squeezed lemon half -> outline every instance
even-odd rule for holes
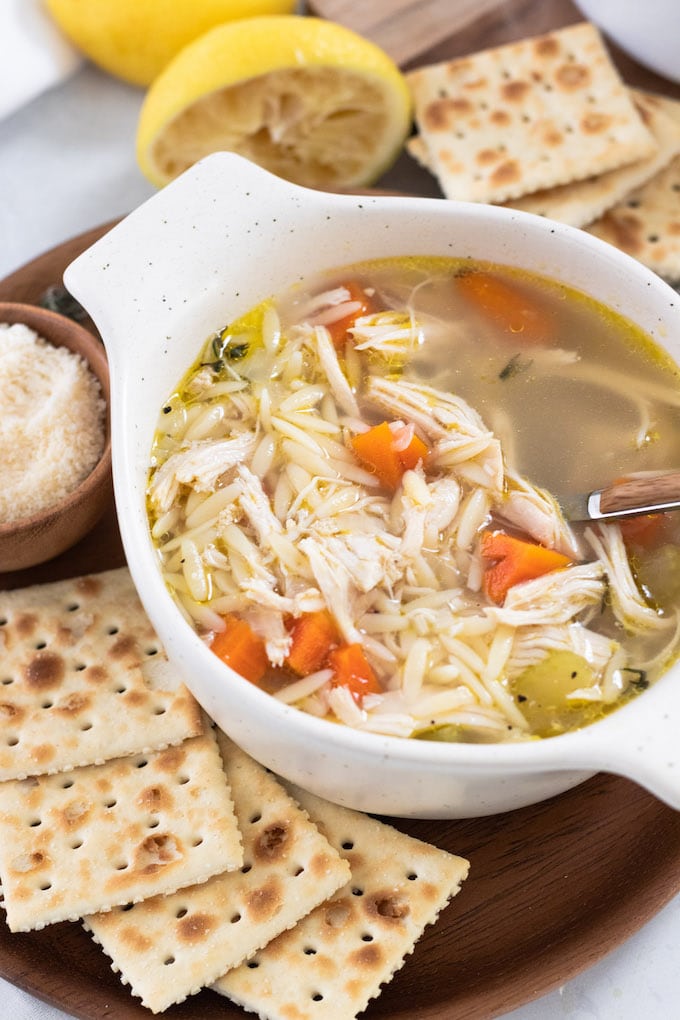
[[[137,158],[142,172],[155,185],[163,186],[201,158],[215,151],[235,151],[283,178],[310,187],[329,189],[359,187],[372,183],[396,160],[410,127],[412,111],[410,92],[398,67],[381,48],[339,24],[312,17],[285,15],[245,19],[214,28],[181,51],[152,85],[141,110],[137,136]]]
[[[137,85],[148,86],[181,49],[216,25],[242,18],[263,15],[289,14],[296,8],[296,0],[45,0],[47,8],[55,21],[77,48],[103,69],[117,77]]]

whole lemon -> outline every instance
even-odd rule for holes
[[[45,0],[52,17],[77,48],[99,66],[116,77],[140,86],[148,86],[173,57],[186,45],[216,25],[253,16],[291,13],[296,7],[296,0]]]

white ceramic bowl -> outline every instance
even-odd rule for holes
[[[280,703],[226,668],[184,620],[164,586],[150,540],[145,509],[145,488],[151,443],[162,404],[198,354],[202,342],[219,326],[313,270],[395,254],[461,255],[521,266],[563,281],[590,294],[637,322],[680,361],[680,303],[672,290],[635,261],[581,231],[513,210],[433,199],[326,195],[287,184],[235,155],[216,154],[201,162],[133,213],[74,262],[64,275],[67,287],[89,311],[104,339],[110,363],[114,480],[120,526],[130,570],[147,611],[169,655],[207,712],[247,751],[270,768],[322,796],[359,809],[411,817],[464,817],[495,813],[533,803],[570,788],[600,769],[629,776],[680,808],[680,665],[631,703],[591,727],[548,740],[509,745],[457,745],[382,737],[323,721]]]
[[[643,3],[638,0],[575,0],[576,5],[586,17],[595,23],[617,45],[641,64],[672,81],[680,82],[680,3],[676,0],[647,0]]]

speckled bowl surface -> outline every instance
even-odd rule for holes
[[[0,525],[0,573],[25,569],[53,558],[77,543],[96,523],[110,503],[112,496],[111,439],[107,414],[105,445],[100,459],[88,476],[71,492],[57,502],[33,516]],[[0,302],[0,323],[23,323],[53,345],[65,347],[84,358],[99,382],[102,395],[108,406],[110,395],[109,375],[107,357],[101,341],[82,325],[64,316],[40,307],[25,304]]]
[[[233,154],[214,154],[201,162],[129,216],[66,269],[65,284],[91,314],[107,346],[112,384],[113,469],[118,516],[129,567],[146,609],[169,656],[206,710],[243,748],[274,771],[327,798],[363,810],[409,817],[461,817],[491,814],[533,803],[566,790],[600,769],[628,776],[680,808],[680,666],[675,666],[640,697],[590,727],[547,740],[503,745],[450,744],[385,737],[334,724],[281,703],[223,666],[184,619],[164,585],[149,534],[145,497],[150,451],[161,405],[193,362],[204,339],[220,325],[315,270],[391,255],[456,255],[495,261],[543,273],[591,295],[639,324],[680,363],[680,303],[674,291],[638,263],[583,231],[510,209],[433,199],[377,196],[328,195],[289,185]]]

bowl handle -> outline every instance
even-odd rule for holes
[[[574,734],[580,747],[575,756],[574,764],[609,772],[623,776],[639,784],[673,808],[680,809],[680,665],[675,665],[670,671],[648,690],[598,723]]]
[[[177,320],[178,311],[196,303],[205,290],[206,282],[214,283],[215,266],[223,263],[225,247],[240,246],[254,223],[282,207],[291,207],[291,197],[298,210],[314,203],[315,192],[292,185],[233,153],[214,153],[199,162],[128,215],[69,265],[63,274],[66,287],[86,309],[102,334],[110,359],[126,354],[134,358],[142,336],[149,338],[149,321],[156,335],[163,336]],[[143,309],[137,295],[144,293]],[[181,247],[171,239],[181,237]]]

